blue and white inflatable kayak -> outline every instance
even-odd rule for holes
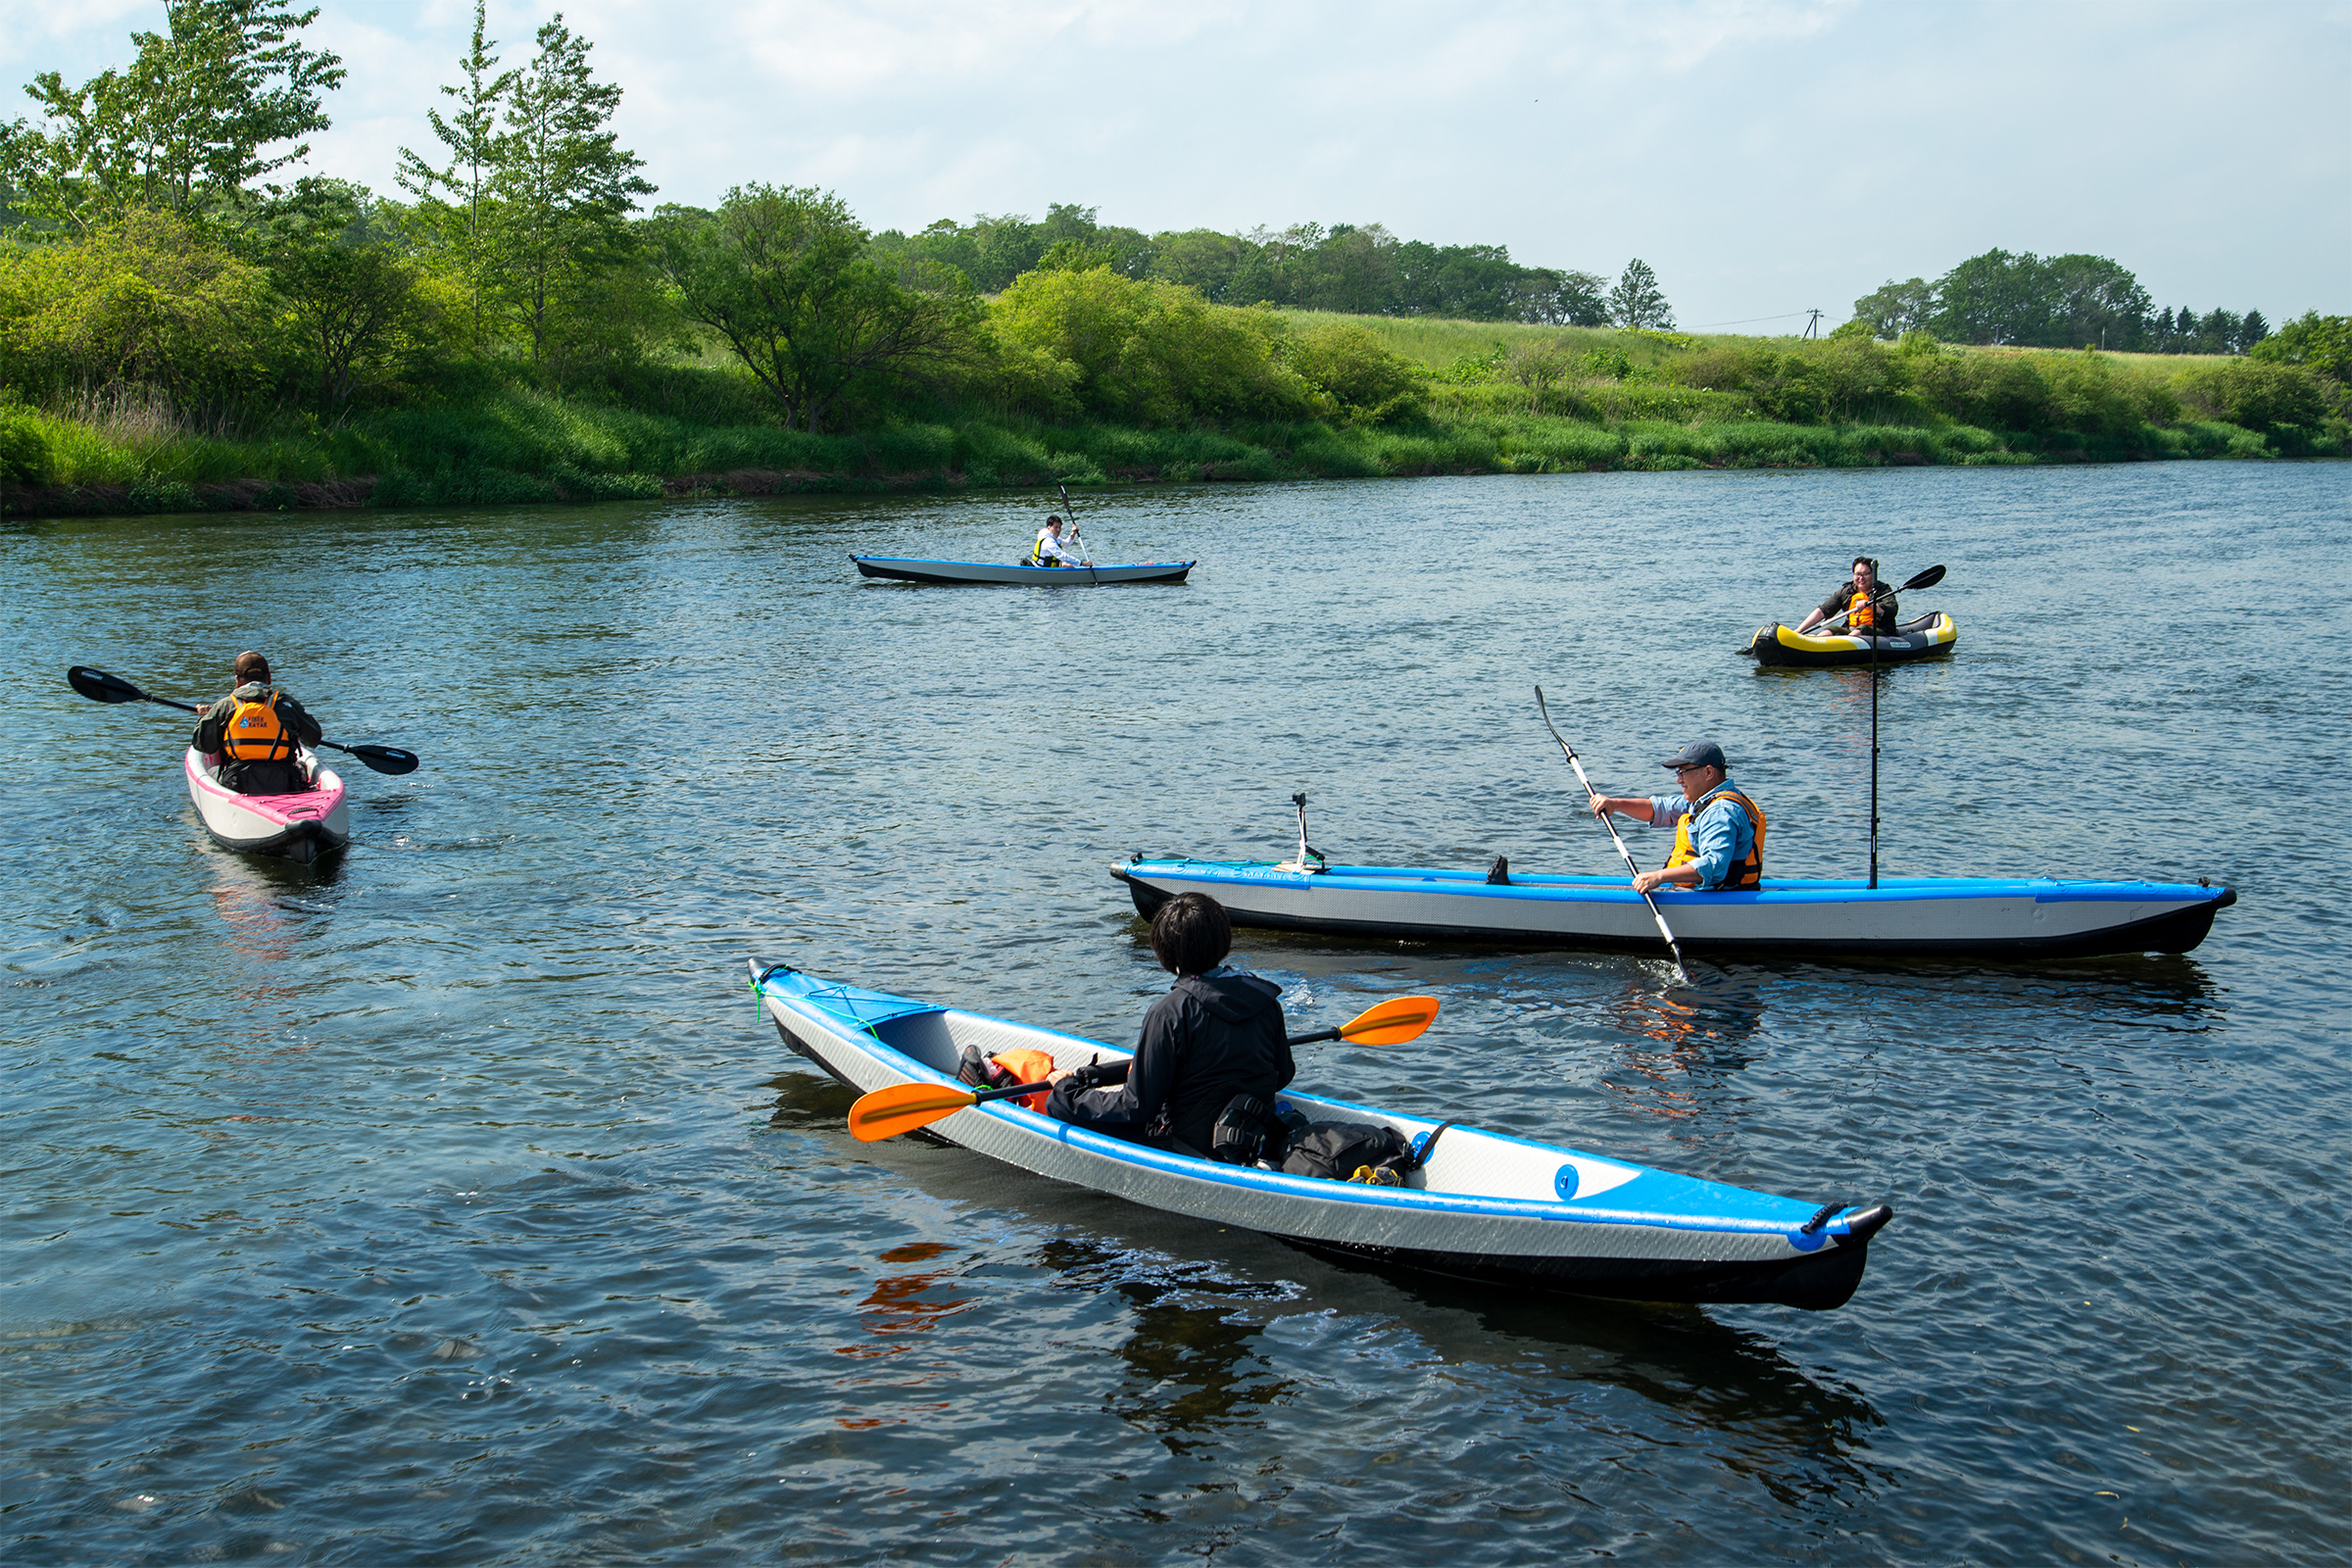
[[[2190,951],[2208,935],[2216,913],[2236,901],[2228,886],[2129,881],[1963,878],[1882,878],[1876,890],[1861,880],[1765,878],[1757,892],[1658,892],[1656,902],[1686,952],[1841,958],[1900,955],[1936,955],[2022,958]],[[1483,871],[1340,865],[1298,870],[1298,864],[1137,858],[1111,867],[1146,917],[1174,896],[1196,890],[1217,899],[1236,925],[1364,937],[1501,943],[1514,946],[1661,951],[1656,924],[1625,876],[1508,874],[1508,883],[1491,883]]]
[[[863,577],[938,585],[964,585],[977,584],[1070,587],[1140,583],[1182,583],[1197,562],[1125,564],[1071,567],[1040,567],[1023,564],[1004,564],[903,558],[851,556]]]
[[[1262,1232],[1321,1253],[1539,1291],[1658,1301],[1776,1303],[1824,1310],[1847,1301],[1865,1270],[1869,1241],[1892,1216],[1892,1209],[1791,1200],[1472,1129],[1439,1122],[1288,1091],[1281,1097],[1312,1120],[1385,1123],[1429,1156],[1400,1189],[1338,1182],[1181,1155],[1081,1129],[1004,1101],[965,1108],[931,1126],[930,1134],[1024,1170],[1194,1218]],[[1049,1052],[1062,1067],[1130,1057],[1110,1044],[828,981],[753,961],[752,987],[788,1047],[860,1094],[907,1082],[952,1084],[960,1047],[970,1044],[991,1054],[1021,1047]]]

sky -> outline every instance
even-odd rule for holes
[[[1170,0],[572,0],[564,14],[625,97],[615,124],[666,200],[710,206],[741,180],[834,189],[875,230],[1074,203],[1141,230],[1380,222],[1403,238],[1505,245],[1518,262],[1616,275],[1631,257],[1649,262],[1684,326],[1793,330],[1811,307],[1832,326],[1885,280],[1936,275],[1984,249],[2107,255],[2134,271],[2160,305],[2292,315],[2352,312],[2352,0],[2000,4],[1829,0],[1658,0],[1645,4]],[[312,167],[391,193],[398,147],[430,145],[424,116],[466,43],[471,0],[321,0],[308,38],[344,56],[350,78],[327,105],[335,125],[313,139]],[[0,84],[55,69],[74,82],[130,58],[129,31],[163,25],[157,0],[0,0]],[[522,64],[552,8],[498,2],[488,8],[507,65]]]

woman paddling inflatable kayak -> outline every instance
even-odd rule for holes
[[[1786,1199],[1445,1122],[1285,1090],[1277,1105],[1313,1124],[1383,1130],[1403,1152],[1395,1186],[1302,1175],[1267,1160],[1237,1165],[1113,1137],[1045,1115],[1021,1102],[1045,1087],[1038,1078],[998,1090],[977,1090],[956,1076],[964,1052],[1055,1064],[1053,1070],[1124,1068],[1131,1054],[1106,1043],[751,962],[752,988],[787,1047],[865,1097],[852,1113],[853,1131],[865,1140],[924,1126],[931,1135],[1021,1169],[1193,1218],[1263,1232],[1319,1253],[1542,1292],[1675,1302],[1764,1302],[1820,1310],[1843,1304],[1861,1281],[1870,1240],[1893,1215],[1889,1208]],[[1329,1033],[1371,1043],[1399,1038],[1356,1021]]]
[[[255,654],[239,659],[237,691],[211,709],[150,695],[122,677],[81,665],[68,669],[69,685],[85,698],[107,704],[145,702],[201,715],[196,739],[217,745],[211,752],[192,744],[183,757],[183,770],[192,803],[208,835],[226,849],[308,862],[348,846],[350,833],[344,782],[302,740],[354,757],[375,772],[398,775],[415,771],[419,761],[416,754],[397,748],[373,745],[347,746],[324,740],[296,704],[278,701],[267,685],[268,667]],[[254,667],[257,662],[262,686],[243,679]],[[254,737],[232,734],[240,726],[258,732]]]
[[[1897,623],[1898,594],[1936,586],[1947,573],[1943,564],[1933,565],[1895,589],[1878,583],[1876,560],[1858,555],[1852,562],[1853,577],[1793,628],[1775,622],[1759,630],[1740,652],[1754,656],[1762,665],[1803,667],[1894,663],[1949,654],[1957,638],[1956,626],[1948,614],[1936,612],[1907,623]]]

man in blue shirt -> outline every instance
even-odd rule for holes
[[[1730,781],[1725,753],[1712,741],[1693,742],[1662,764],[1675,771],[1682,796],[1599,797],[1592,804],[1596,815],[1612,811],[1655,826],[1676,823],[1676,848],[1663,868],[1640,873],[1633,882],[1636,889],[1646,894],[1662,886],[1678,890],[1714,891],[1751,890],[1759,886],[1767,823],[1759,808]]]

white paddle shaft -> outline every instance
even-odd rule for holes
[[[1577,755],[1549,719],[1540,685],[1536,689],[1544,718],[1586,790],[1596,815],[1607,831],[1630,873],[1638,880],[1641,873],[1608,813],[1597,809],[1600,799],[1582,766]],[[1638,890],[1642,898],[1687,983],[1688,973],[1679,945],[1650,892]]]

